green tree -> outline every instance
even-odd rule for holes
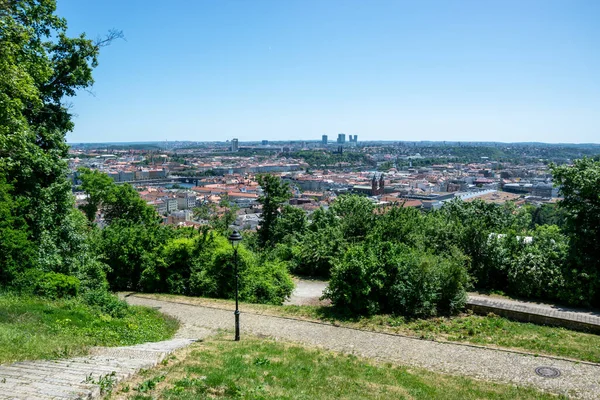
[[[99,208],[103,209],[105,219],[109,224],[116,220],[125,220],[135,224],[142,224],[151,225],[159,223],[159,218],[154,208],[146,203],[139,195],[139,193],[129,184],[116,185],[106,174],[99,171],[92,171],[88,169],[82,169],[80,178],[82,182],[81,186],[88,196],[87,203],[81,206],[89,221],[93,222]]]
[[[332,209],[335,215],[340,217],[342,234],[348,241],[355,241],[363,239],[369,232],[372,228],[375,220],[375,216],[374,212],[375,208],[373,204],[368,198],[355,195],[344,195],[337,198],[332,205]]]
[[[109,192],[107,197],[104,202],[104,214],[106,221],[110,223],[115,220],[125,220],[135,224],[155,225],[159,223],[160,219],[155,209],[144,201],[139,194],[129,183],[119,185],[115,185]]]
[[[258,243],[261,248],[269,248],[275,246],[274,235],[275,226],[280,215],[280,207],[292,196],[288,184],[284,182],[278,177],[268,174],[257,176],[257,180],[264,193],[259,197],[258,201],[262,206],[262,212],[260,222],[260,227],[258,230]]]
[[[560,189],[563,199],[558,205],[567,212],[565,230],[570,237],[571,247],[571,259],[574,267],[571,271],[571,279],[576,283],[573,288],[577,288],[578,296],[580,301],[586,303],[590,302],[595,305],[600,305],[600,181],[600,162],[589,158],[574,161],[573,165],[551,166],[555,183]]]
[[[308,220],[307,220],[305,211],[299,208],[288,205],[284,205],[281,209],[280,215],[273,228],[272,239],[274,243],[278,243],[291,240],[291,239],[301,237],[306,232]]]
[[[238,206],[227,201],[221,201],[219,207],[221,207],[220,211],[216,204],[210,203],[205,203],[198,207],[194,208],[194,217],[198,219],[209,221],[211,227],[219,232],[223,233],[229,230],[229,226],[235,222],[239,208]]]
[[[93,42],[83,34],[73,38],[66,36],[67,25],[65,20],[55,15],[56,5],[55,0],[1,0],[0,6],[0,171],[11,185],[10,193],[21,206],[17,213],[29,226],[32,241],[37,244],[40,258],[49,257],[56,262],[63,259],[62,250],[70,248],[69,244],[61,243],[62,238],[60,232],[69,228],[64,226],[73,207],[70,184],[66,178],[68,171],[66,159],[68,147],[65,141],[65,134],[74,128],[66,98],[75,95],[77,91],[88,88],[93,84],[92,71],[97,65],[100,48],[121,35],[117,32],[110,33],[106,38]]]
[[[172,230],[165,227],[135,223],[120,218],[102,230],[100,239],[99,250],[102,259],[110,268],[107,273],[107,277],[112,290],[138,290],[142,289],[140,281],[144,270],[154,269],[159,257],[160,247],[172,236]]]
[[[81,189],[85,191],[87,195],[87,202],[80,207],[91,224],[95,221],[97,212],[102,204],[107,198],[110,192],[115,186],[114,181],[106,174],[96,170],[92,170],[85,168],[79,169],[80,177],[82,182]]]

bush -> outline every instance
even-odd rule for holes
[[[384,271],[372,252],[359,245],[349,247],[342,259],[335,263],[328,286],[323,297],[330,299],[335,307],[349,314],[374,314],[381,311],[381,301],[380,292],[383,288],[386,276]]]
[[[440,314],[455,314],[463,308],[466,302],[466,296],[467,274],[459,259],[441,257],[411,249],[392,260],[392,268],[396,268],[395,279],[390,283],[389,292],[389,308],[385,311],[415,317],[428,317]]]
[[[103,313],[115,318],[122,318],[127,315],[129,308],[127,304],[116,296],[106,291],[106,290],[99,289],[89,291],[83,295],[84,301],[89,305],[97,309]]]
[[[241,300],[258,303],[281,304],[291,293],[294,286],[284,263],[273,261],[259,262],[255,255],[244,247],[239,245],[238,252],[239,284],[239,294]],[[233,252],[230,245],[226,244],[216,250],[212,262],[203,268],[196,270],[190,278],[190,291],[195,295],[222,298],[233,298],[235,291],[235,268]]]
[[[80,281],[75,277],[53,272],[46,272],[35,269],[30,269],[18,276],[14,283],[15,288],[23,293],[27,293],[47,297],[53,299],[73,297],[78,296],[80,285]]]
[[[466,301],[466,287],[468,283],[468,276],[460,258],[444,258],[402,245],[387,243],[382,244],[376,251],[367,246],[352,246],[332,270],[332,276],[325,296],[331,300],[333,305],[348,313],[357,314],[391,313],[414,317],[427,317],[442,314],[452,314],[462,310]]]
[[[308,232],[304,237],[300,245],[292,247],[292,256],[290,262],[290,269],[294,274],[312,276],[329,277],[334,264],[334,260],[338,258],[342,252],[344,244],[343,238],[340,230],[333,227],[327,227],[315,232]]]
[[[568,251],[568,244],[557,226],[538,226],[533,233],[533,240],[532,244],[526,244],[521,240],[517,241],[518,245],[513,248],[513,252],[508,269],[508,292],[524,297],[558,299],[565,296],[565,279],[563,271],[565,268]]]

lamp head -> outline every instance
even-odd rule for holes
[[[230,235],[229,235],[228,239],[231,243],[234,248],[236,248],[241,240],[242,240],[242,235],[236,230]]]

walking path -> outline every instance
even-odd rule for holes
[[[485,315],[492,312],[498,315],[514,319],[541,324],[562,326],[575,329],[600,332],[600,312],[532,302],[519,301],[503,298],[470,293],[466,307],[477,313]],[[319,300],[327,286],[327,281],[304,279],[297,279],[295,289],[291,297],[285,304],[302,305],[320,305],[325,303]]]
[[[154,367],[170,353],[177,349],[188,345],[194,341],[189,339],[174,339],[172,340],[125,347],[107,348],[94,348],[90,356],[48,361],[49,360],[23,361],[8,365],[0,365],[0,399],[29,399],[34,400],[57,399],[91,399],[100,398],[102,389],[108,389],[142,369]],[[198,331],[196,336],[200,336]]]
[[[435,342],[394,335],[363,331],[324,324],[256,314],[243,313],[241,317],[242,339],[244,333],[284,339],[333,350],[400,364],[425,368],[429,370],[524,386],[531,386],[554,393],[585,399],[600,399],[600,365],[582,362],[574,362],[555,358],[530,355],[508,351],[482,348],[467,345]],[[179,319],[182,324],[181,335],[188,337],[205,337],[208,330],[229,329],[233,327],[234,316],[230,311],[138,297],[134,295],[126,298],[129,303],[159,308],[163,312]],[[535,370],[541,367],[556,368],[560,373],[559,377],[550,378],[537,375]],[[544,372],[553,372],[546,368]]]

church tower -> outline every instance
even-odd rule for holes
[[[376,176],[374,173],[372,180],[372,189],[371,194],[372,196],[376,196],[378,193],[378,188]]]

